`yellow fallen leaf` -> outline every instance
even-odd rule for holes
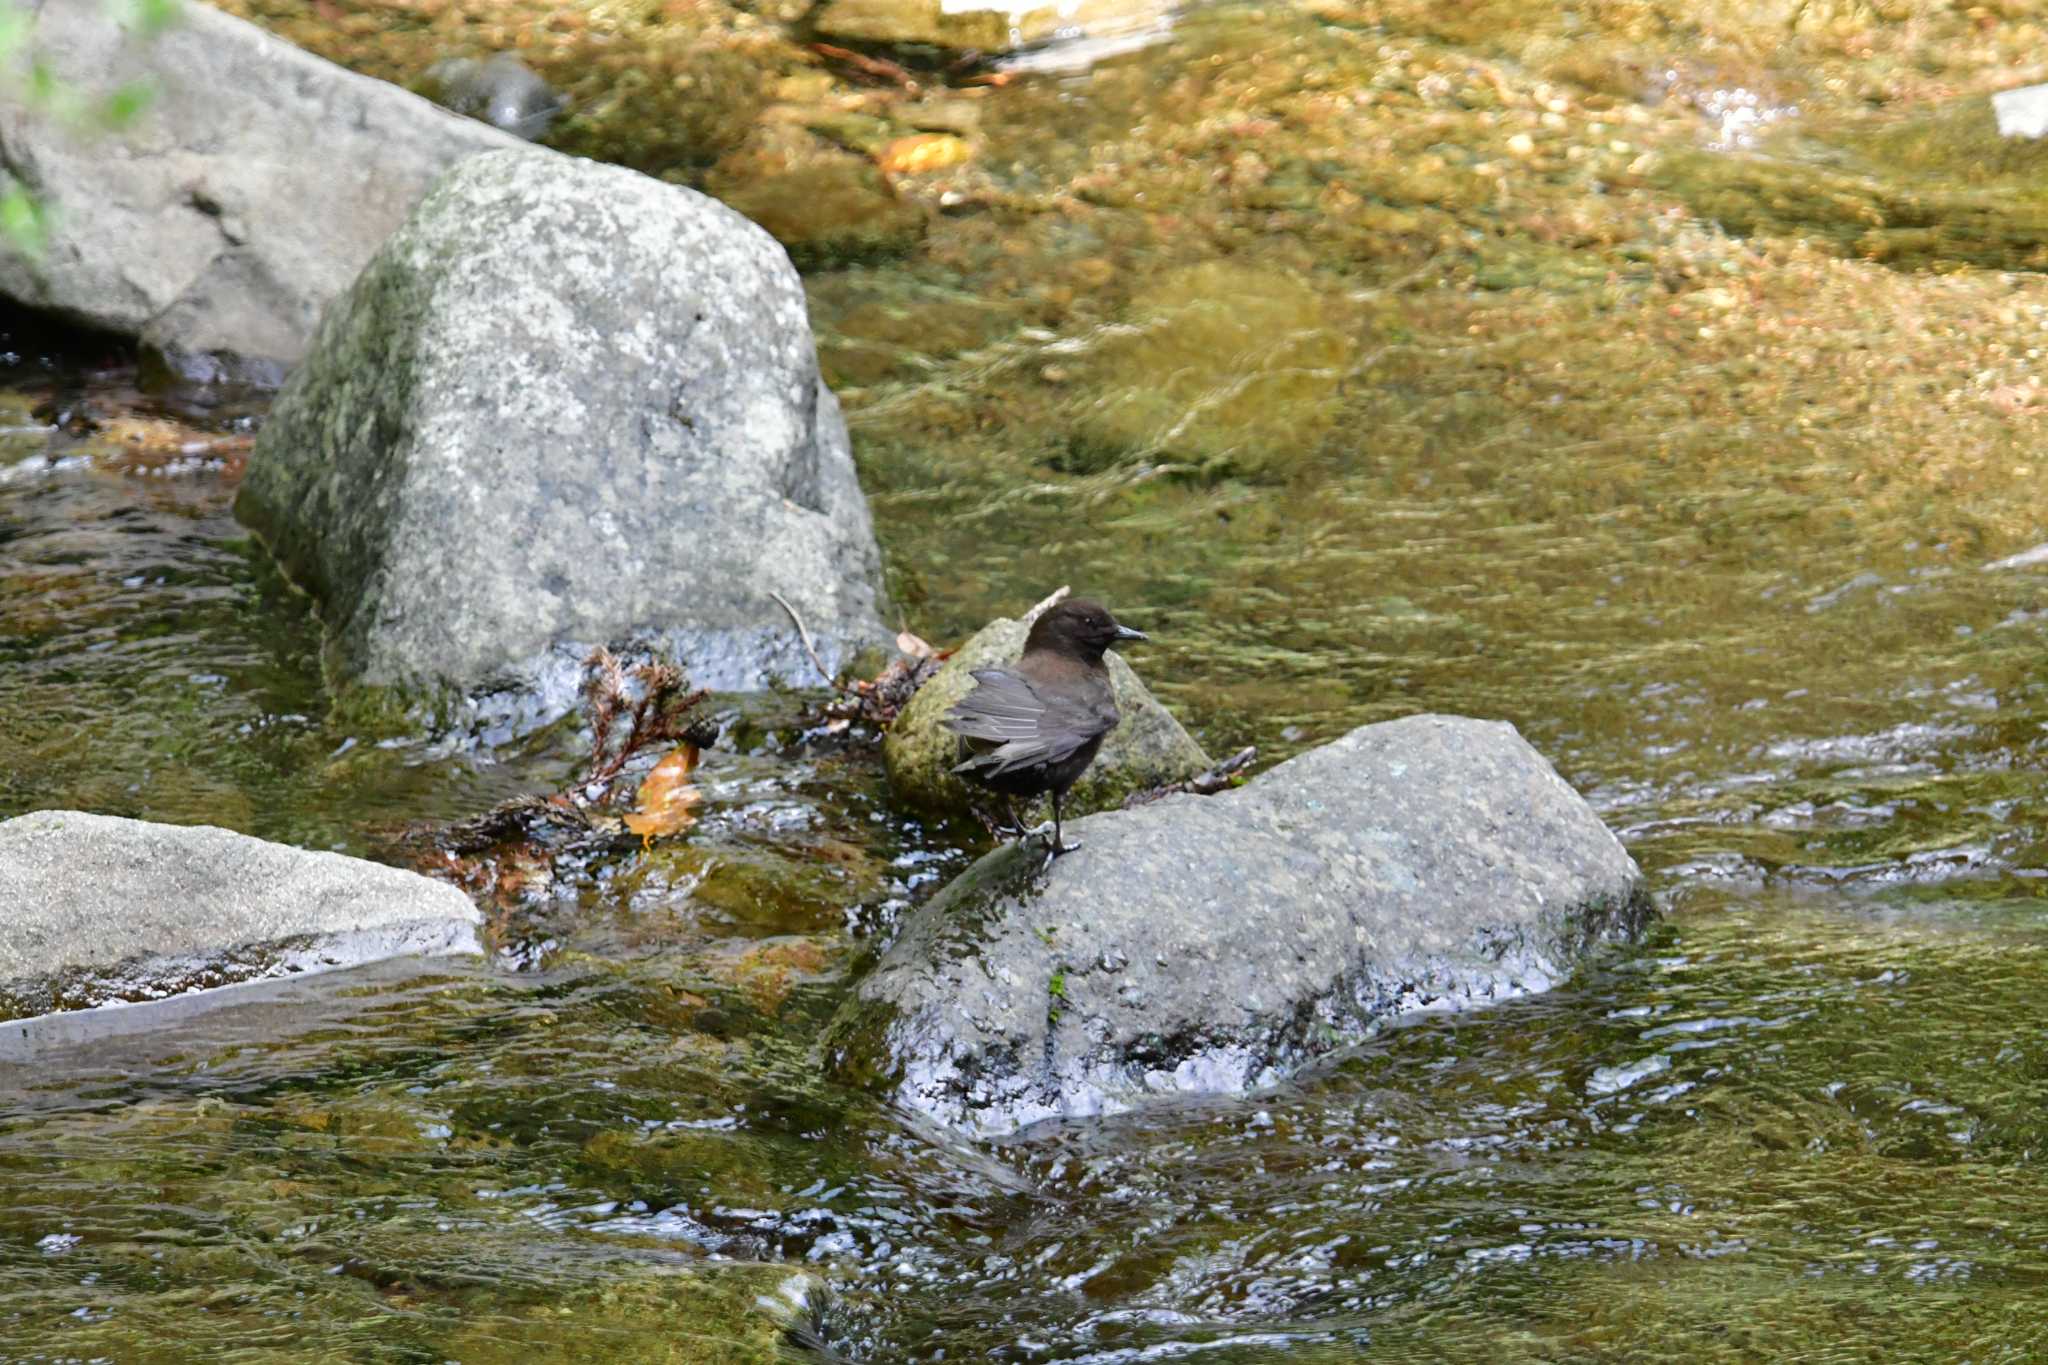
[[[636,809],[623,817],[625,826],[645,841],[683,831],[696,822],[695,808],[702,802],[702,791],[688,779],[700,761],[701,752],[696,746],[684,745],[664,756],[641,782],[636,795]]]
[[[896,139],[885,145],[876,156],[877,163],[886,174],[922,174],[945,169],[961,164],[971,157],[971,149],[967,141],[954,135],[933,133],[912,135]]]

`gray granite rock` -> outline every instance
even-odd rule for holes
[[[125,32],[109,7],[84,0],[28,6],[29,48],[67,90],[95,100],[134,82],[151,93],[143,114],[118,133],[33,110],[20,100],[0,98],[0,190],[24,183],[48,210],[54,233],[41,260],[0,249],[0,296],[79,324],[139,338],[178,370],[197,378],[225,377],[274,383],[303,355],[323,306],[342,290],[443,169],[476,152],[523,145],[505,133],[440,109],[410,92],[335,67],[245,22],[196,3],[183,5],[179,23],[145,40]]]
[[[951,770],[964,754],[959,738],[942,724],[945,714],[973,688],[972,670],[1013,662],[1021,655],[1028,630],[1027,622],[1001,617],[970,637],[918,691],[895,719],[884,738],[883,757],[893,793],[903,802],[933,810],[963,810],[976,801],[996,809],[999,798],[967,784]],[[1065,813],[1084,813],[1117,806],[1131,792],[1194,778],[1213,764],[1180,724],[1147,689],[1118,651],[1105,655],[1121,720],[1063,804]]]
[[[397,957],[479,951],[475,930],[481,916],[461,890],[414,873],[337,854],[302,850],[207,826],[174,826],[71,811],[42,811],[0,823],[0,1020],[120,1001],[154,1000],[185,991],[348,966]]]
[[[1420,715],[1364,728],[1276,767],[1240,789],[1211,797],[1182,796],[1069,824],[1082,848],[1046,866],[1041,846],[1011,844],[989,854],[918,911],[830,1025],[826,1053],[842,1078],[886,1087],[906,1107],[969,1133],[1003,1133],[1042,1118],[1116,1112],[1152,1094],[1235,1093],[1269,1085],[1406,1012],[1462,1008],[1550,988],[1599,943],[1633,937],[1651,916],[1638,867],[1587,804],[1509,724]]]
[[[593,644],[670,655],[702,686],[735,690],[818,681],[774,592],[802,613],[829,668],[886,637],[877,612],[879,556],[839,407],[819,376],[802,287],[784,252],[766,233],[712,199],[620,168],[524,150],[471,158],[439,183],[326,315],[307,359],[283,390],[255,447],[235,510],[321,605],[331,667],[341,679],[415,690],[523,699],[544,716],[572,705],[579,661]]]

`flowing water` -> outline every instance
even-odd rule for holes
[[[1162,43],[1086,68],[975,86],[973,150],[912,244],[805,258],[822,356],[847,403],[904,625],[944,642],[1071,581],[1154,635],[1133,662],[1214,753],[1257,742],[1270,760],[1374,720],[1430,709],[1512,719],[1625,837],[1668,914],[1653,936],[1541,999],[1403,1026],[1278,1090],[963,1145],[819,1077],[809,1047],[866,952],[980,845],[892,808],[871,747],[818,726],[795,696],[729,702],[696,829],[585,871],[522,909],[500,959],[315,978],[57,1053],[0,1057],[0,1360],[831,1360],[2035,1360],[2048,1353],[2048,709],[2042,573],[2018,554],[2048,537],[2036,363],[2045,344],[2031,150],[1985,142],[1999,60],[2035,40],[2008,21],[1901,19],[1880,5],[1799,5],[1796,25],[1684,29],[1665,7],[1329,6],[1194,12]],[[481,755],[364,727],[328,705],[313,618],[232,521],[233,461],[143,459],[119,433],[57,434],[30,410],[49,395],[133,409],[129,371],[20,349],[0,392],[0,816],[56,805],[230,828],[395,859],[404,827],[563,782],[578,758],[568,726]],[[261,405],[163,410],[194,431],[232,436]],[[790,1331],[757,1302],[801,1290]]]

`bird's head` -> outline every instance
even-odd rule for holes
[[[1025,651],[1050,649],[1092,661],[1100,660],[1105,651],[1123,641],[1149,639],[1144,633],[1118,623],[1108,610],[1094,601],[1083,599],[1067,599],[1046,610],[1033,625],[1026,640]]]

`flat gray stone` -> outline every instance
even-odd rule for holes
[[[802,285],[779,244],[717,200],[622,169],[531,150],[473,157],[443,178],[331,309],[259,436],[235,510],[321,605],[333,671],[345,680],[409,689],[525,699],[538,720],[573,706],[582,657],[596,644],[672,656],[697,684],[727,691],[819,682],[775,593],[802,613],[829,668],[887,637],[877,611],[880,559],[837,401],[820,380]]]
[[[1003,1133],[1044,1118],[1117,1112],[1153,1094],[1239,1093],[1267,1085],[1413,1011],[1463,1008],[1549,989],[1598,944],[1633,937],[1651,917],[1639,868],[1588,805],[1509,724],[1431,715],[1368,726],[1278,766],[1238,790],[1090,816],[1067,827],[1082,847],[1046,866],[1041,846],[1010,844],[986,856],[917,912],[831,1023],[826,1053],[842,1078],[887,1088],[902,1105],[968,1133]]]
[[[999,54],[1043,46],[1042,53],[1077,47],[1087,54],[1033,63],[1029,69],[1070,69],[1168,37],[1175,6],[1164,0],[827,0],[814,18],[819,34],[836,39],[888,45],[916,45]]]
[[[153,1000],[191,990],[356,965],[396,957],[479,952],[475,929],[482,916],[460,890],[414,873],[342,855],[302,850],[207,826],[175,826],[72,811],[42,811],[0,823],[0,1020],[122,1001]]]
[[[151,103],[127,129],[107,133],[0,99],[0,191],[24,183],[50,212],[55,235],[41,261],[0,249],[0,295],[75,323],[137,337],[187,374],[276,381],[304,354],[323,307],[345,287],[442,170],[479,151],[524,145],[506,133],[448,112],[402,89],[345,71],[229,15],[193,2],[181,7],[181,21],[145,42],[124,31],[109,7],[90,0],[56,0],[28,7],[30,49],[73,94],[98,99],[133,81],[149,88]]]

